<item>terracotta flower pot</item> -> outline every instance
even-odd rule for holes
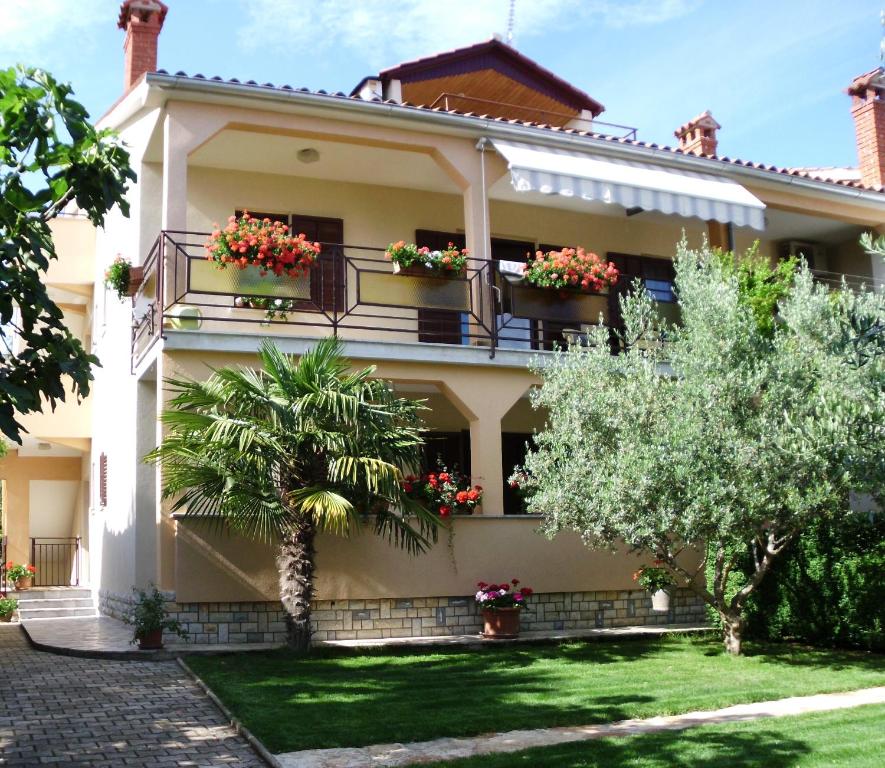
[[[158,629],[149,631],[138,637],[139,650],[157,650],[163,648],[162,633],[162,629]]]
[[[7,623],[11,622],[13,614],[14,613],[10,613],[8,614],[4,614],[0,615],[0,623]]]
[[[671,596],[669,591],[665,589],[661,589],[652,593],[652,610],[658,612],[669,612],[670,608]]]
[[[499,608],[497,609],[483,609],[482,613],[484,621],[483,637],[498,639],[518,638],[520,627],[520,608]]]
[[[33,584],[33,577],[29,575],[21,578],[15,581],[14,584],[16,590],[23,591],[27,590],[31,588]]]
[[[125,293],[125,295],[134,296],[143,283],[144,275],[144,270],[142,266],[131,266],[129,270],[129,283]]]

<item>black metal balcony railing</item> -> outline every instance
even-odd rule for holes
[[[486,347],[493,358],[497,349],[548,349],[607,316],[608,296],[575,294],[565,301],[555,292],[541,291],[511,282],[499,269],[498,262],[471,258],[463,276],[452,278],[395,275],[382,249],[323,242],[321,257],[306,276],[297,278],[261,276],[256,267],[219,269],[205,256],[206,233],[163,231],[145,259],[143,283],[135,300],[132,346],[133,365],[137,365],[165,328],[217,330],[263,326],[268,333],[295,335],[311,330],[352,339],[382,339]]]
[[[535,289],[502,273],[498,261],[471,258],[463,276],[452,278],[395,275],[382,249],[323,242],[321,257],[306,276],[297,278],[261,276],[257,267],[219,269],[207,259],[204,246],[209,233],[165,231],[156,239],[144,263],[144,281],[135,299],[132,335],[132,366],[137,366],[165,328],[223,330],[263,327],[261,332],[279,335],[331,334],[354,340],[386,340],[464,345],[487,348],[491,358],[498,349],[546,350],[582,335],[593,324],[618,324],[617,292],[633,281],[633,275],[622,273],[615,295],[574,293],[564,299],[560,292]],[[873,278],[815,271],[815,278],[838,289],[844,276],[849,287],[877,285]],[[679,321],[676,304],[661,304],[661,311],[669,321]],[[619,348],[612,338],[613,352]]]

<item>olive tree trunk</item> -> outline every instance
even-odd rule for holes
[[[310,650],[311,632],[310,621],[315,555],[315,544],[316,528],[312,518],[309,516],[297,525],[289,535],[282,540],[277,561],[279,575],[280,599],[286,612],[287,634],[288,647],[305,654]]]

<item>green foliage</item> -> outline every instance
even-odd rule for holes
[[[41,410],[41,396],[52,406],[65,399],[64,377],[69,377],[78,398],[88,394],[92,366],[99,363],[64,326],[63,313],[48,294],[41,278],[56,255],[48,222],[69,203],[74,202],[97,227],[103,224],[105,214],[116,205],[128,216],[125,194],[128,182],[135,179],[126,151],[110,130],[97,131],[89,124],[87,111],[71,97],[71,87],[57,82],[42,70],[19,68],[0,69],[0,326],[5,331],[0,336],[0,432],[19,444],[22,427],[14,416]],[[17,336],[23,348],[16,355],[11,339]]]
[[[773,267],[768,259],[758,254],[758,242],[741,257],[737,258],[733,252],[714,251],[725,277],[736,277],[738,289],[741,299],[751,310],[761,333],[770,337],[774,332],[777,306],[788,294],[793,282],[798,260],[793,257],[779,262]]]
[[[18,609],[18,602],[16,598],[0,597],[0,617],[8,618]]]
[[[150,633],[160,630],[173,632],[183,638],[187,638],[187,634],[177,620],[168,618],[165,606],[166,599],[155,586],[151,585],[149,591],[133,588],[135,602],[128,613],[122,618],[124,622],[134,626],[133,644]]]
[[[119,255],[107,269],[105,275],[105,286],[115,291],[120,300],[125,296],[130,284],[131,268],[131,263]]]
[[[792,543],[748,604],[748,627],[753,636],[774,640],[793,638],[818,645],[857,647],[885,651],[885,516],[862,513],[849,513],[830,520],[814,520],[803,532],[802,536]],[[748,557],[743,564],[745,570],[752,567]]]
[[[853,318],[869,317],[878,325],[885,321],[885,293],[831,292],[816,283],[802,264],[776,307],[779,320],[769,327],[760,312],[770,305],[771,293],[757,277],[765,272],[752,266],[744,276],[717,253],[690,251],[683,242],[676,257],[676,289],[683,323],[677,328],[660,325],[652,298],[638,289],[622,301],[624,354],[611,356],[605,328],[592,330],[585,345],[574,345],[537,369],[544,382],[533,403],[549,410],[548,425],[535,439],[539,449],[527,456],[525,468],[530,511],[544,515],[546,532],[574,529],[592,546],[629,544],[652,555],[679,574],[680,583],[695,590],[724,619],[728,641],[741,635],[743,606],[787,544],[813,520],[828,517],[843,506],[850,490],[880,494],[885,486],[885,356],[876,334],[856,334]],[[712,577],[703,585],[704,563],[695,570],[677,557],[686,544],[702,550],[711,545]],[[747,550],[753,554],[752,576],[741,584],[736,561]]]
[[[146,458],[163,466],[164,498],[175,497],[174,510],[184,510],[189,516],[224,522],[243,534],[267,540],[287,535],[306,520],[332,533],[347,534],[372,514],[376,532],[412,552],[424,551],[436,537],[439,517],[407,497],[402,487],[402,468],[420,464],[421,431],[420,404],[395,395],[389,383],[372,377],[374,367],[350,373],[338,339],[323,339],[297,361],[265,341],[259,354],[263,369],[221,368],[204,381],[169,380],[175,395],[161,419],[169,431],[161,446]]]

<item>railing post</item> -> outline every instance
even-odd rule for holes
[[[81,537],[77,535],[75,545],[75,582],[74,586],[80,586],[80,568],[81,546]]]
[[[31,551],[30,556],[30,564],[37,568],[36,559],[36,540],[33,536],[30,539],[31,546],[30,547]],[[38,576],[40,572],[38,568],[37,574]],[[34,581],[36,582],[36,577]]]

